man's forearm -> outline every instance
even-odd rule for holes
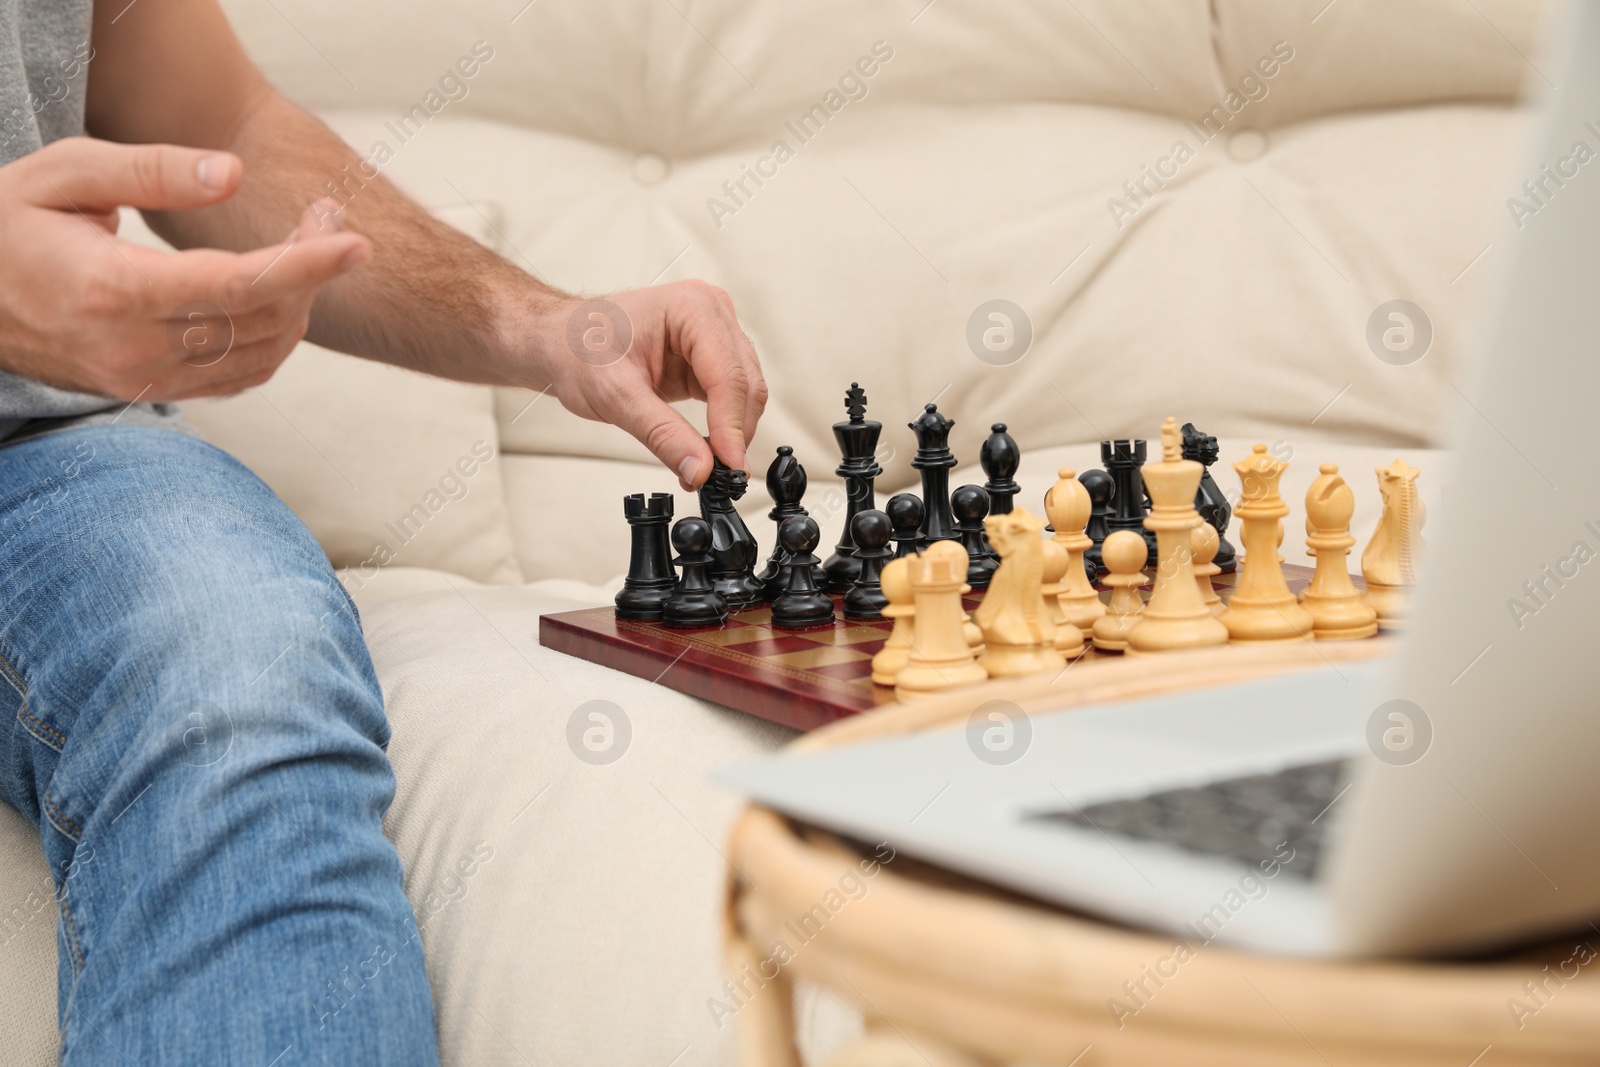
[[[223,204],[197,212],[148,214],[155,230],[178,247],[208,246],[244,250],[282,240],[309,204],[328,195],[328,181],[340,188],[344,229],[366,235],[373,244],[373,260],[361,270],[325,286],[314,305],[308,340],[331,348],[461,380],[544,388],[543,353],[525,350],[529,339],[550,336],[550,331],[528,328],[538,318],[556,314],[560,294],[431,216],[380,174],[367,179],[358,156],[323,123],[269,89],[264,89],[244,112],[223,147],[242,157],[245,175],[240,192]],[[347,176],[360,174],[359,186]]]
[[[244,371],[231,378],[173,356],[164,344],[165,397],[233,392],[267,380],[307,325],[310,339],[337,349],[467,381],[546,388],[573,414],[619,426],[641,441],[690,489],[711,475],[715,456],[739,468],[768,396],[757,356],[727,293],[702,281],[681,281],[610,293],[612,329],[581,334],[590,352],[567,352],[569,321],[581,302],[549,288],[430,216],[377,175],[343,199],[342,233],[320,232],[306,210],[362,163],[329,129],[276,94],[244,52],[215,0],[96,0],[93,36],[97,53],[88,86],[86,129],[93,137],[148,149],[127,152],[91,142],[54,152],[57,168],[115,158],[129,172],[96,202],[103,212],[128,204],[179,209],[145,212],[155,230],[179,247],[264,251],[298,234],[266,288],[284,288],[282,298],[245,320],[259,337],[251,356],[217,365]],[[162,275],[202,269],[206,284],[183,286],[185,294],[213,289],[244,307],[260,290],[222,275],[254,267],[256,259],[212,251],[160,257]],[[61,229],[60,190],[40,182],[55,198],[24,189],[41,230]],[[705,434],[670,405],[686,398],[706,402]],[[241,158],[198,159],[191,150],[227,150]],[[221,166],[222,184],[209,183],[202,171],[208,161]],[[156,307],[163,329],[180,299]]]

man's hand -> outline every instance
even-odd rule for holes
[[[601,300],[564,299],[539,318],[540,346],[548,355],[547,373],[554,393],[566,408],[583,417],[617,425],[636,437],[690,489],[705,481],[712,469],[712,453],[733,469],[747,468],[746,449],[767,401],[768,392],[755,351],[740,326],[727,292],[700,281],[688,281],[616,293]],[[706,401],[709,443],[667,402],[690,398]]]
[[[181,211],[214,205],[232,196],[242,180],[242,164],[233,154],[162,145],[126,146],[74,137],[54,143],[0,169],[0,368],[62,387],[130,400],[162,401],[234,392],[267,381],[301,338],[319,285],[364,263],[371,253],[365,238],[317,221],[329,212],[309,208],[285,243],[242,254],[211,250],[164,253],[117,239],[118,207]],[[232,344],[224,350],[187,345],[191,329],[227,332]],[[194,318],[196,307],[220,308],[226,319]]]
[[[274,240],[315,199],[334,191],[345,228],[370,240],[372,264],[322,286],[310,311],[309,338],[326,347],[461,381],[547,388],[578,415],[615,424],[642,441],[688,487],[705,482],[714,453],[733,468],[746,468],[745,450],[766,401],[766,384],[727,294],[701,282],[685,282],[614,294],[607,299],[630,344],[597,355],[581,338],[613,329],[609,320],[591,324],[586,302],[556,291],[425,212],[323,124],[273,91],[241,48],[216,0],[143,0],[128,14],[124,0],[95,3],[95,61],[88,87],[87,128],[98,136],[124,143],[172,142],[208,148],[232,162],[226,190],[202,197],[193,178],[198,152],[169,165],[182,172],[187,193],[156,204],[119,191],[93,199],[61,186],[97,225],[78,218],[76,256],[121,285],[125,303],[145,281],[110,250],[108,212],[119,202],[142,207],[152,228],[176,247],[250,249]],[[265,264],[241,272],[222,296],[198,291],[145,300],[141,358],[123,353],[128,364],[160,363],[177,386],[149,398],[234,390],[264,377],[305,327],[304,304],[353,246],[322,244],[360,239],[324,236],[297,241],[256,287],[248,284]],[[63,292],[79,291],[67,254],[33,255],[76,215],[64,197],[27,172],[57,167],[55,146],[0,171],[0,365],[59,382],[67,343],[42,352],[9,340],[27,319],[28,272]],[[288,324],[279,334],[254,333],[262,362],[246,369],[236,354],[199,372],[170,356],[160,319],[187,300],[209,299],[232,313],[245,345],[243,314],[230,301],[270,280],[280,283],[277,319],[262,313],[266,325]],[[193,255],[219,272],[257,256],[195,251],[149,261],[123,250],[157,284],[156,268]],[[691,397],[708,403],[709,444],[668,403]],[[124,345],[125,333],[81,314],[70,303],[55,315],[85,329],[100,323],[93,340]],[[131,397],[157,376],[130,370],[103,391]],[[237,363],[255,376],[219,385],[217,375]],[[249,168],[250,180],[237,197],[239,161]],[[25,219],[36,233],[21,238],[8,234]],[[278,273],[302,256],[292,284]],[[579,312],[576,346],[569,325]]]

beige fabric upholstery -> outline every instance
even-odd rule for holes
[[[714,226],[704,202],[761,151],[758,146],[674,162],[665,181],[645,188],[632,174],[637,158],[535,131],[498,131],[443,115],[421,135],[438,153],[399,153],[390,173],[429,196],[453,185],[463,195],[508,203],[527,174],[565,174],[598,164],[604,178],[576,197],[558,179],[534,212],[506,211],[505,236],[553,283],[588,292],[698,275],[728,287],[761,353],[774,398],[754,448],[759,456],[786,442],[822,474],[836,462],[828,426],[842,416],[843,387],[860,378],[903,461],[912,442],[904,424],[933,396],[959,421],[952,439],[958,455],[973,457],[990,421],[1003,418],[1029,449],[1105,435],[1148,434],[1166,412],[1181,413],[1214,434],[1300,436],[1308,432],[1401,445],[1437,444],[1445,431],[1445,396],[1483,264],[1458,279],[1489,242],[1491,188],[1512,131],[1506,108],[1471,105],[1338,115],[1267,132],[1265,156],[1240,163],[1233,131],[1206,144],[1157,197],[1118,226],[1105,205],[1120,188],[1192,135],[1182,120],[1096,108],[1024,109],[1001,120],[986,111],[892,111],[869,95],[736,214]],[[583,421],[520,390],[498,404],[506,451],[647,460],[640,445],[611,428]],[[1034,326],[1033,348],[1014,366],[993,366],[974,357],[964,337],[969,314],[993,297],[1019,303]],[[1434,326],[1432,348],[1418,364],[1391,367],[1368,349],[1366,323],[1378,305],[1399,296],[1423,306]],[[382,130],[382,113],[337,116],[343,131]],[[1295,73],[1293,61],[1277,76],[1281,93]],[[1005,183],[994,189],[996,160],[1004,160]],[[626,242],[627,254],[605,257],[600,250]],[[1338,183],[1309,180],[1333,170]]]
[[[1215,0],[1218,62],[1224,80],[1235,84],[1277,40],[1288,40],[1298,49],[1293,90],[1270,95],[1251,116],[1253,124],[1275,126],[1335,112],[1448,103],[1466,100],[1501,102],[1526,85],[1543,86],[1538,47],[1548,5],[1517,0],[1424,0],[1338,0],[1337,6],[1318,0],[1285,3],[1280,0]]]
[[[1113,434],[1144,433],[1166,411],[1180,411],[1215,433],[1326,434],[1412,446],[1440,441],[1446,382],[1480,270],[1457,277],[1487,245],[1488,207],[1509,133],[1504,103],[1531,76],[1539,7],[1523,3],[1337,4],[1101,2],[1046,9],[1018,0],[975,8],[828,4],[754,9],[724,0],[684,12],[642,3],[528,7],[511,26],[497,9],[442,4],[412,23],[374,26],[358,6],[318,13],[324,61],[274,12],[238,4],[235,13],[265,65],[314,104],[341,109],[334,124],[365,149],[430,85],[428,79],[482,38],[495,52],[468,90],[397,153],[387,172],[432,200],[454,192],[507,204],[506,236],[525,262],[556,283],[588,292],[698,274],[728,287],[766,358],[775,397],[758,450],[783,441],[825,463],[842,381],[864,378],[885,420],[898,422],[942,389],[955,398],[957,454],[972,455],[985,421],[1005,416],[1030,448]],[[503,432],[507,450],[640,459],[633,442],[543,404]],[[1014,367],[988,367],[966,350],[963,327],[977,304],[1001,296],[1023,306],[1037,331],[1031,353]],[[1379,303],[1401,296],[1423,306],[1436,328],[1432,352],[1412,368],[1380,364],[1365,347],[1365,320]],[[882,40],[894,55],[803,145],[789,128]],[[1106,204],[1184,139],[1197,153],[1147,205],[1118,227]],[[782,139],[797,153],[732,214],[714,220],[706,204]],[[1263,85],[1208,143],[1186,125],[1228,101],[1248,74]],[[1281,41],[1294,56],[1263,79],[1257,65]],[[490,138],[475,120],[517,119]]]
[[[0,803],[0,1053],[0,1062],[21,1067],[56,1063],[57,1036],[57,957],[56,931],[59,918],[55,889],[35,831],[15,809]]]
[[[350,568],[356,582],[371,580],[382,566],[431,566],[492,584],[520,582],[499,464],[498,429],[490,391],[332,352],[307,343],[301,345],[268,384],[235,397],[191,401],[182,405],[187,419],[206,438],[245,463],[294,509],[316,535],[335,566]],[[495,210],[479,203],[447,204],[435,213],[470,235],[492,245]],[[134,211],[123,209],[120,236],[152,247],[167,248]]]
[[[860,379],[885,427],[884,492],[911,486],[909,419],[932,397],[959,422],[953,440],[965,482],[990,422],[1006,420],[1025,449],[1023,503],[1035,506],[1060,464],[1093,464],[1092,440],[1150,434],[1171,413],[1225,437],[1219,484],[1252,438],[1293,454],[1284,493],[1296,507],[1319,462],[1340,462],[1357,491],[1363,545],[1378,507],[1370,468],[1399,452],[1422,469],[1425,500],[1445,484],[1441,445],[1472,306],[1499,253],[1487,234],[1518,125],[1511,100],[1537,73],[1541,5],[1511,0],[1123,0],[749,4],[738,0],[541,2],[470,0],[223,0],[251,52],[287,94],[317,109],[365,155],[382,139],[394,152],[384,170],[432,210],[553,283],[587,293],[701,275],[729,288],[764,359],[774,399],[755,446],[758,480],[742,510],[769,545],[761,472],[774,444],[791,443],[808,466],[830,545],[841,513],[825,507],[843,388]],[[538,612],[607,598],[627,559],[617,495],[674,486],[624,434],[568,416],[552,397],[451,385],[306,349],[260,394],[190,409],[195,423],[258,470],[306,519],[336,562],[354,567],[478,440],[502,450],[377,575],[349,571],[388,700],[401,791],[389,821],[424,928],[446,1064],[730,1064],[733,1046],[705,1009],[722,982],[715,959],[721,843],[735,802],[706,783],[712,768],[772,750],[781,731],[537,646]],[[52,1062],[54,946],[37,921],[0,943],[0,1006],[7,1064]],[[591,698],[623,707],[636,732],[628,755],[607,767],[582,763],[564,741],[568,717]],[[1396,297],[1419,303],[1435,331],[1427,356],[1406,367],[1379,361],[1365,339],[1373,309]],[[1035,334],[1026,356],[1004,367],[979,360],[965,336],[978,304],[1000,297],[1023,307]],[[0,811],[0,916],[48,878],[30,830]],[[446,882],[449,867],[480,841],[496,854],[465,887]],[[1286,524],[1285,559],[1303,560],[1298,511]],[[838,1027],[802,1016],[816,1048]],[[800,139],[788,126],[806,116],[820,130]],[[417,127],[402,141],[389,128],[409,115]]]
[[[704,1002],[721,983],[715,934],[720,873],[718,850],[738,805],[734,796],[706,787],[705,768],[756,758],[787,738],[789,732],[537,646],[537,613],[595,603],[536,590],[476,587],[456,579],[455,587],[362,606],[395,732],[389,755],[403,784],[386,826],[409,863],[408,892],[424,909],[418,916],[437,1000],[442,1045],[455,1063],[550,1063],[666,1064],[689,1045],[685,1063],[730,1062],[733,1028],[715,1026]],[[632,732],[621,759],[603,766],[583,763],[569,746],[569,719],[594,699]],[[480,841],[493,849],[493,858],[464,888],[440,879]]]
[[[207,439],[235,455],[259,475],[313,528],[335,566],[352,568],[357,581],[369,580],[387,565],[431,566],[493,584],[521,581],[506,510],[491,398],[486,389],[436,379],[303,344],[270,383],[237,397],[186,403],[185,414]]]

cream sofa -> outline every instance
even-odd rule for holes
[[[384,141],[387,173],[439,214],[558,286],[590,293],[700,275],[729,289],[763,358],[774,398],[756,441],[757,477],[744,514],[770,545],[760,473],[775,444],[792,444],[812,474],[811,506],[832,539],[842,510],[830,430],[850,381],[861,380],[885,429],[883,492],[911,486],[909,419],[931,398],[955,418],[960,485],[991,422],[1005,420],[1026,451],[1023,503],[1034,504],[1060,465],[1093,466],[1101,437],[1151,435],[1169,412],[1222,436],[1226,462],[1259,438],[1293,461],[1284,494],[1296,503],[1321,462],[1340,462],[1358,489],[1363,540],[1377,513],[1373,466],[1401,453],[1424,470],[1425,497],[1441,491],[1440,446],[1471,313],[1500,246],[1491,209],[1521,182],[1507,174],[1524,83],[1538,86],[1540,8],[1511,0],[1033,0],[773,3],[517,0],[231,0],[227,6],[250,50],[284,92],[314,108],[366,156]],[[202,433],[258,470],[315,530],[358,601],[392,716],[399,797],[388,819],[424,933],[446,1063],[702,1065],[733,1060],[733,1027],[713,1021],[722,838],[738,801],[707,784],[710,769],[770,752],[788,736],[770,725],[538,647],[539,613],[607,601],[627,563],[619,496],[675,484],[621,433],[568,416],[552,398],[438,381],[306,347],[262,390],[188,410]],[[55,1036],[54,906],[33,831],[9,808],[0,811],[0,1061],[50,1063]],[[620,707],[632,727],[626,755],[607,766],[580,761],[566,740],[573,711],[596,698]],[[1381,305],[1400,298],[1423,308],[1429,328],[1384,348]],[[847,1013],[807,1000],[803,1027],[818,1050],[850,1027]],[[1009,351],[981,344],[992,299],[1023,308]],[[463,881],[455,861],[487,845],[493,857]],[[1299,518],[1289,520],[1285,556],[1301,559]],[[477,47],[474,76],[450,74]]]

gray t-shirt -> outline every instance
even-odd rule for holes
[[[86,90],[92,56],[91,27],[93,0],[0,0],[0,165],[7,164],[55,140],[83,134]],[[28,378],[0,371],[0,442],[87,421],[171,422],[177,418],[177,408],[163,404],[131,405],[113,398],[62,390]],[[25,250],[5,249],[0,255],[26,254]]]

